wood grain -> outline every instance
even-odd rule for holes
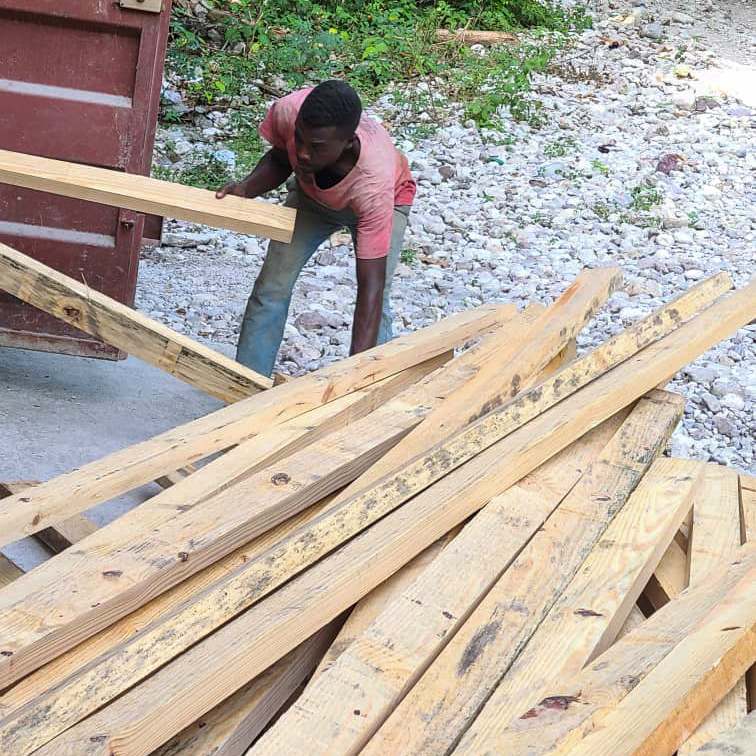
[[[0,181],[14,185],[141,212],[189,221],[270,238],[285,242],[291,241],[296,214],[293,209],[271,203],[230,196],[220,201],[215,198],[214,192],[158,180],[148,177],[8,151],[0,149]]]

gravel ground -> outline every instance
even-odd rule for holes
[[[651,1],[641,8],[621,2],[599,2],[594,28],[582,34],[549,74],[537,80],[535,92],[549,121],[540,131],[508,120],[502,132],[485,136],[453,115],[431,139],[411,140],[398,126],[392,134],[409,158],[420,188],[405,242],[408,263],[399,266],[393,289],[395,331],[420,327],[445,315],[489,301],[551,302],[584,266],[621,265],[626,282],[578,339],[579,351],[594,346],[703,278],[724,270],[742,287],[756,271],[756,120],[756,7],[742,3],[694,0],[683,5]],[[228,351],[236,341],[240,318],[264,254],[264,242],[228,232],[176,223],[167,227],[162,248],[144,250],[137,307],[174,328]],[[681,371],[669,386],[689,397],[685,418],[669,445],[673,454],[730,464],[756,474],[756,324],[746,327]],[[282,373],[299,374],[346,355],[355,293],[352,253],[343,234],[321,249],[304,270],[295,293],[278,365]],[[220,133],[172,129],[160,136],[194,144],[222,138],[223,118],[208,114]],[[371,110],[389,124],[400,120],[388,95]]]

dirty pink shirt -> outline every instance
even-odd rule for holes
[[[411,206],[417,186],[411,175],[407,159],[394,145],[385,128],[363,114],[356,132],[361,144],[360,156],[351,171],[333,187],[323,190],[315,184],[299,180],[300,189],[316,202],[336,211],[351,209],[358,219],[356,256],[362,259],[376,259],[388,255],[393,221],[394,206]],[[286,151],[297,179],[301,176],[297,162],[294,133],[296,119],[303,101],[312,88],[295,92],[275,102],[259,127],[260,135],[274,146]]]

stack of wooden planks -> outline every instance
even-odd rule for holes
[[[455,316],[313,373],[238,400],[218,412],[40,484],[6,484],[0,504],[0,545],[34,534],[58,553],[25,575],[4,556],[0,569],[0,751],[6,756],[261,756],[557,754],[673,756],[749,738],[755,730],[747,696],[756,694],[756,479],[726,467],[661,456],[684,410],[684,398],[661,388],[678,369],[756,317],[756,281],[735,292],[726,274],[710,278],[588,353],[576,356],[573,339],[621,283],[621,270],[585,270],[550,307],[487,306]],[[140,506],[99,530],[85,519],[84,510],[157,478],[166,488]]]

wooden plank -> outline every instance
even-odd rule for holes
[[[163,181],[147,177],[8,151],[0,149],[0,181],[14,185],[141,212],[189,221],[289,242],[292,237],[296,212],[290,208],[271,203],[230,196],[218,202],[213,192]]]
[[[582,592],[583,580],[570,590],[570,582],[614,518],[619,518],[621,529],[617,539],[626,540],[625,520],[643,510],[647,500],[643,495],[627,517],[624,512],[625,503],[645,473],[650,478],[652,497],[660,488],[670,495],[670,487],[683,485],[690,471],[681,476],[660,467],[649,468],[682,416],[684,401],[677,395],[653,392],[653,398],[643,398],[589,469],[491,590],[430,667],[360,752],[362,756],[393,753],[445,754],[471,724],[517,656],[565,590],[564,603],[557,603],[556,613],[565,617],[566,635],[545,656],[539,642],[532,671],[528,665],[517,674],[528,676],[528,684],[517,682],[515,700],[532,685],[539,691],[552,678],[548,655],[553,653],[555,669],[568,664],[570,650],[579,657],[584,648],[575,649],[568,641],[570,625],[589,625],[591,617],[574,616],[567,608],[578,602],[578,608],[610,615],[612,596],[588,597]],[[591,561],[602,561],[601,570],[610,577],[611,563],[603,552]],[[669,533],[670,540],[685,512],[680,511],[680,516]],[[549,622],[543,632],[548,633],[550,646],[554,641]],[[593,639],[595,644],[603,643],[601,630]],[[478,753],[477,742],[465,753]],[[609,544],[613,540],[607,535],[603,549]],[[640,592],[641,583],[627,610]]]
[[[675,697],[664,685],[692,685],[702,675],[726,672],[733,684],[738,676],[721,650],[709,661],[702,652],[712,651],[719,641],[737,644],[746,632],[743,614],[750,615],[751,626],[756,618],[756,547],[744,546],[700,583],[688,589],[653,615],[640,627],[615,644],[574,678],[564,681],[537,705],[510,723],[492,747],[479,752],[478,756],[559,756],[574,755],[585,741],[606,734],[608,721],[613,711],[638,691],[644,691],[634,698],[637,707],[652,720],[659,716],[648,707],[662,711]],[[628,742],[647,726],[628,709],[624,710],[625,720],[618,725]],[[658,750],[641,751],[649,756],[674,753],[676,746],[659,745]],[[613,756],[626,752],[620,747],[615,751],[606,751]],[[695,725],[685,722],[684,727],[690,732]],[[716,694],[712,691],[709,707],[713,706]],[[694,713],[694,703],[691,699],[688,714]],[[740,630],[721,631],[723,627],[736,627]],[[644,685],[658,671],[650,686]],[[686,666],[694,666],[688,678]]]
[[[160,476],[234,445],[276,425],[302,415],[332,401],[445,354],[453,347],[485,333],[498,325],[504,326],[516,316],[515,306],[488,305],[450,317],[424,329],[398,337],[390,342],[244,400],[93,462],[39,485],[31,492],[8,498],[0,503],[0,545],[32,534],[71,515],[97,505]],[[728,284],[726,280],[717,282],[716,291]]]
[[[654,567],[690,508],[696,491],[700,484],[705,465],[699,462],[659,458],[651,467],[623,509],[618,513],[582,565],[461,739],[455,751],[458,756],[481,753],[494,747],[501,734],[513,719],[542,700],[547,693],[580,672],[584,665],[601,653],[612,643]]]
[[[644,591],[644,595],[649,601],[654,610],[658,610],[667,603],[678,596],[688,585],[688,575],[687,554],[680,546],[678,540],[673,540],[666,551]]]
[[[699,725],[737,682],[756,657],[756,579],[752,579],[751,586],[739,594],[739,606],[729,606],[703,623],[701,627],[685,638],[637,685],[614,707],[607,711],[600,727],[586,734],[576,746],[569,751],[570,756],[655,756],[673,753],[689,733]]]
[[[0,588],[7,586],[25,573],[7,557],[4,554],[0,553]]]
[[[712,740],[704,744],[693,756],[752,756],[756,751],[756,711],[753,711],[735,727],[722,733]]]
[[[451,638],[511,562],[519,550],[537,530],[619,428],[628,413],[622,412],[575,442],[487,504],[411,586],[392,604],[344,651],[322,678],[316,679],[252,751],[254,755],[303,753],[328,754],[356,753]]]
[[[155,752],[152,756],[242,756],[253,742],[312,671],[333,639],[333,630],[327,626],[215,708],[184,730]]]
[[[742,540],[746,543],[756,543],[756,478],[741,474],[739,476],[741,520],[741,532]],[[749,697],[749,710],[756,710],[756,662],[746,674],[746,684]]]
[[[80,329],[113,346],[117,347],[226,402],[234,402],[273,386],[272,380],[246,367],[226,356],[105,295],[0,242],[0,288],[26,302]]]
[[[741,523],[738,473],[733,469],[711,463],[707,468],[703,486],[693,508],[693,523],[689,541],[688,562],[690,585],[694,585],[705,577],[723,558],[735,552],[741,544]],[[734,726],[747,714],[747,693],[744,677],[737,683],[726,697],[688,739],[679,745],[678,756],[688,756],[721,732]]]
[[[20,676],[17,665],[24,655],[40,660],[33,647],[44,644],[51,659],[56,638],[69,645],[68,632],[84,633],[78,619],[84,615],[89,633],[137,608],[157,590],[164,590],[206,565],[230,546],[235,547],[255,534],[246,529],[259,514],[258,523],[267,527],[287,516],[284,500],[300,501],[295,508],[327,492],[318,482],[329,478],[327,471],[338,469],[338,458],[356,461],[357,465],[344,467],[328,485],[340,483],[339,474],[350,476],[359,471],[469,376],[469,372],[485,353],[483,344],[442,370],[411,386],[367,417],[367,411],[387,393],[371,388],[358,412],[351,412],[357,394],[347,396],[248,441],[100,531],[67,560],[60,557],[37,568],[34,575],[12,595],[0,595],[0,600],[19,618],[7,635],[16,639],[12,678]],[[306,447],[302,440],[321,439],[334,417],[340,420],[336,433]],[[42,624],[30,619],[54,605],[55,620],[49,614]],[[385,380],[387,390],[408,380],[404,374]],[[286,458],[284,453],[302,447],[298,457]],[[221,547],[223,531],[229,537],[234,529],[237,533]],[[427,368],[420,366],[404,372],[416,375]],[[226,516],[229,510],[242,518],[237,522]],[[203,541],[202,533],[212,533],[210,542]],[[360,462],[361,450],[372,450]],[[246,504],[246,497],[257,504],[253,508]],[[266,505],[272,498],[280,503]],[[356,433],[360,444],[352,440]]]
[[[192,473],[196,472],[197,468],[193,465],[188,465],[175,471],[172,471],[160,477],[156,478],[155,482],[160,486],[165,489],[169,488],[174,485],[182,481]]]
[[[54,553],[59,553],[97,530],[97,526],[85,515],[77,514],[51,527],[45,529],[35,534],[36,538],[50,549]],[[23,492],[33,486],[38,485],[37,481],[17,481],[0,483],[0,499]]]

